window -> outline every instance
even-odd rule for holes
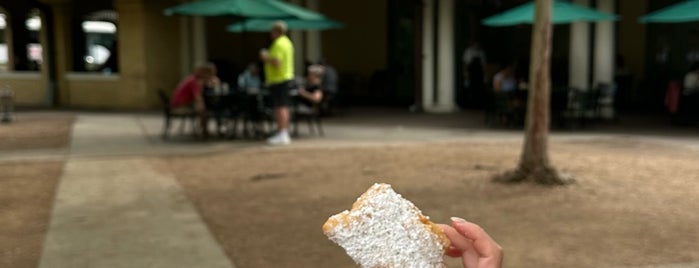
[[[40,35],[42,27],[42,22],[39,10],[34,10],[30,11],[26,20],[25,25],[28,32],[28,42],[26,46],[27,52],[27,63],[26,70],[40,70],[41,66],[43,63],[43,49],[40,40]]]
[[[6,41],[7,40],[6,35],[8,32],[6,29],[7,25],[6,18],[6,14],[2,13],[2,9],[0,7],[0,71],[7,71],[8,69],[9,58],[8,49],[8,45]]]
[[[115,11],[109,10],[105,10],[88,14],[81,23],[80,27],[85,40],[85,44],[84,51],[79,68],[89,72],[96,72],[113,73],[118,72],[118,56],[117,33],[117,27],[116,22],[118,19]]]
[[[42,25],[40,11],[36,9],[32,9],[29,13],[19,17],[24,23],[13,25],[10,15],[0,8],[0,71],[18,70],[19,71],[35,71],[39,70],[43,61],[42,46],[40,40]]]

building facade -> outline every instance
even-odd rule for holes
[[[170,91],[199,62],[214,61],[223,80],[233,82],[238,72],[257,57],[257,51],[268,45],[268,33],[228,33],[224,28],[235,20],[227,17],[207,18],[163,15],[163,9],[185,2],[180,0],[0,0],[0,87],[9,85],[15,92],[18,105],[120,109],[148,109],[160,106],[157,90]],[[300,75],[306,61],[314,62],[324,58],[339,71],[343,102],[350,104],[372,104],[409,106],[431,112],[449,112],[459,109],[459,98],[463,96],[462,75],[464,67],[461,60],[464,49],[472,42],[480,41],[488,57],[485,73],[487,78],[497,71],[501,63],[515,60],[525,63],[529,53],[530,26],[525,25],[501,28],[491,28],[480,25],[480,19],[526,2],[522,0],[362,0],[346,1],[288,0],[320,12],[345,24],[343,29],[324,31],[292,31],[290,35],[296,47],[296,71]],[[673,61],[667,72],[680,72],[684,66],[679,55],[699,46],[698,27],[692,23],[673,27],[639,24],[635,19],[650,11],[678,1],[620,0],[572,0],[576,3],[620,15],[618,22],[560,24],[554,27],[553,75],[554,85],[588,88],[598,83],[616,83],[620,73],[631,77],[624,96],[630,102],[656,97],[661,82],[648,90],[648,81],[657,81],[655,60],[667,49],[673,52],[667,56]],[[689,42],[677,42],[685,34]]]

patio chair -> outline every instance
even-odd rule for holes
[[[266,138],[270,129],[273,129],[274,119],[274,115],[271,98],[265,90],[261,90],[250,91],[246,90],[246,93],[243,93],[241,101],[243,132],[243,137],[260,138]]]
[[[325,102],[330,101],[326,98],[324,96],[320,103],[314,104],[313,106],[309,106],[302,103],[299,100],[300,97],[296,96],[294,99],[292,106],[291,112],[293,127],[291,135],[295,137],[299,135],[299,128],[298,124],[300,120],[306,121],[308,125],[310,135],[311,134],[317,134],[320,136],[324,136],[324,132],[322,127],[321,112],[320,106],[327,105]]]
[[[568,97],[568,103],[565,115],[569,123],[576,123],[581,127],[587,126],[590,121],[599,118],[599,109],[600,89],[596,87],[597,88],[585,90],[574,88],[570,89]]]
[[[229,91],[216,93],[211,89],[205,89],[204,96],[205,104],[210,117],[213,117],[216,123],[216,130],[218,135],[232,139],[237,138],[239,121],[243,118],[244,109],[243,104],[244,99],[243,94],[233,91]]]
[[[163,131],[161,136],[164,140],[169,138],[169,132],[171,125],[171,121],[174,119],[180,119],[180,133],[184,133],[184,129],[187,121],[190,121],[193,131],[197,130],[197,123],[198,115],[195,111],[187,112],[181,112],[173,111],[170,105],[170,99],[168,95],[162,90],[158,90],[158,94],[162,104],[163,108],[163,116],[164,120],[163,125]]]
[[[615,109],[615,104],[616,86],[608,84],[602,83],[597,86],[598,93],[597,108],[597,116],[601,119],[609,119],[614,121],[618,120]]]
[[[499,125],[509,127],[520,125],[524,119],[523,103],[526,102],[526,97],[519,96],[515,93],[502,93],[494,92],[492,88],[485,91],[485,100],[484,104],[485,120],[486,125],[493,127]]]

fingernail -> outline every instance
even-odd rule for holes
[[[452,222],[464,223],[468,222],[465,219],[457,217],[451,217]]]

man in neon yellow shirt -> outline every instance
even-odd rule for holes
[[[294,50],[293,45],[289,38],[286,36],[287,26],[282,20],[274,23],[273,27],[271,31],[272,43],[268,51],[262,50],[260,54],[260,59],[264,62],[265,80],[272,96],[277,124],[278,132],[266,141],[272,145],[288,145],[291,141],[288,130],[288,125],[290,116],[288,108],[291,100],[289,93],[294,75]]]

